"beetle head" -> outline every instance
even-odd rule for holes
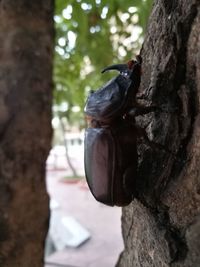
[[[141,75],[141,71],[142,57],[139,55],[137,55],[136,58],[136,60],[131,60],[126,64],[115,64],[107,67],[102,70],[102,73],[107,72],[105,71],[115,70],[119,71],[121,75],[122,75],[131,79],[132,79],[136,76],[134,75]]]

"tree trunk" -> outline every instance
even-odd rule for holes
[[[48,228],[49,210],[48,204],[49,200],[45,185],[45,163],[50,147],[52,134],[51,123],[52,79],[53,27],[53,0],[36,0],[32,1],[18,0],[1,0],[0,3],[0,267],[43,267],[43,261],[44,243]]]
[[[163,145],[165,149],[153,149],[143,143],[139,147],[140,158],[138,170],[137,184],[138,196],[129,206],[123,209],[122,222],[122,227],[125,249],[121,255],[117,267],[130,267],[173,266],[196,267],[200,266],[200,115],[199,111],[200,89],[200,0],[176,0],[172,1],[162,0],[155,0],[142,52],[143,62],[143,75],[141,89],[152,103],[157,105],[161,109],[139,119],[138,123],[145,126],[149,138],[155,142]]]

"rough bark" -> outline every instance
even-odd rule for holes
[[[141,90],[146,93],[148,99],[162,109],[139,119],[138,123],[146,127],[149,138],[162,145],[167,149],[153,149],[143,144],[139,146],[140,157],[137,186],[138,196],[129,206],[123,209],[122,222],[122,227],[125,249],[121,255],[117,267],[127,267],[176,266],[195,267],[200,266],[200,115],[199,111],[200,89],[200,0],[176,0],[172,1],[162,0],[155,0],[142,52],[144,61],[143,68],[143,74]]]
[[[36,0],[32,1],[22,0],[1,0],[0,3],[0,267],[38,267],[43,266],[43,261],[44,243],[48,227],[49,210],[48,203],[49,199],[45,187],[45,163],[50,147],[52,133],[51,122],[52,80],[53,23],[53,0]]]

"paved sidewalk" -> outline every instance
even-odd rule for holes
[[[46,264],[45,267],[59,266],[88,267],[114,267],[123,248],[123,243],[121,233],[121,208],[115,207],[109,207],[99,203],[92,196],[84,180],[77,183],[63,183],[62,178],[66,175],[66,171],[57,171],[49,170],[47,174],[47,186],[50,196],[59,203],[62,214],[66,216],[72,216],[85,228],[90,232],[91,238],[83,244],[77,248],[66,248],[51,255],[46,260],[46,261],[53,264]]]

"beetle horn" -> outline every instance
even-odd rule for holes
[[[116,70],[120,72],[122,72],[128,70],[128,65],[126,64],[116,64],[109,66],[105,68],[100,72],[103,73],[110,70]]]

